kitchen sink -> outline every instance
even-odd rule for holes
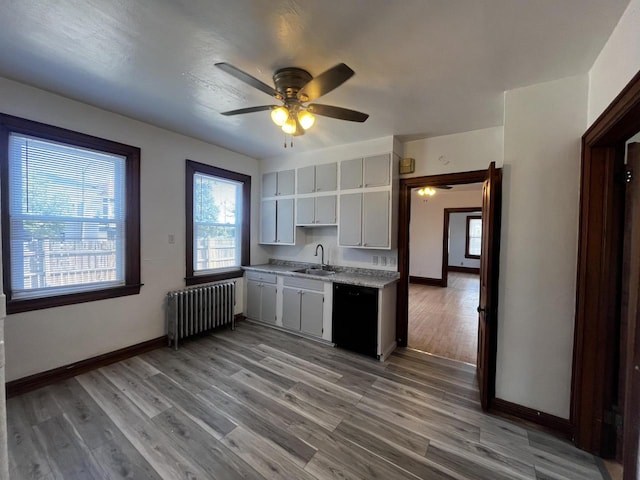
[[[321,269],[319,268],[306,268],[304,269],[294,270],[294,272],[298,273],[302,273],[311,275],[322,276],[328,276],[333,275],[337,272],[334,271]]]

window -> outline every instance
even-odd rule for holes
[[[0,114],[2,193],[2,215],[3,278],[8,312],[13,313],[139,293],[140,285],[139,209],[139,149],[60,128]]]
[[[221,169],[216,167],[186,160],[186,215],[187,221],[186,284],[191,285],[242,276],[241,266],[249,263],[250,217],[250,202],[251,180],[249,176]]]
[[[468,258],[479,259],[481,254],[482,232],[482,216],[467,216],[466,225],[466,236],[465,257]]]

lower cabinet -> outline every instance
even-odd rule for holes
[[[282,326],[286,328],[311,335],[320,337],[323,333],[324,293],[324,283],[321,281],[302,279],[291,277],[285,277],[283,283],[283,297]]]
[[[246,316],[251,319],[273,324],[276,324],[276,276],[269,274],[249,273],[247,279],[247,303]]]

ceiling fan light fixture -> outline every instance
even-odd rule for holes
[[[436,189],[432,187],[426,187],[419,189],[417,193],[421,196],[434,196],[436,193]]]
[[[298,120],[300,124],[303,128],[305,130],[307,130],[313,126],[315,122],[315,116],[309,112],[305,110],[303,110],[298,113]]]
[[[297,128],[296,119],[291,116],[289,116],[286,121],[282,124],[282,130],[285,134],[294,135],[296,132]]]
[[[283,106],[275,108],[271,111],[271,117],[273,122],[277,125],[282,127],[289,118],[289,111]]]

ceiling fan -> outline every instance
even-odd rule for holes
[[[354,71],[345,64],[341,63],[313,78],[306,70],[294,67],[283,68],[276,71],[273,76],[274,88],[257,79],[249,74],[226,62],[214,64],[219,68],[241,81],[270,95],[284,104],[280,105],[267,105],[245,108],[225,112],[221,114],[229,116],[271,110],[272,120],[287,134],[295,136],[303,135],[315,122],[314,114],[354,122],[364,122],[370,115],[361,112],[331,105],[309,103],[333,90],[345,82],[354,75]]]

